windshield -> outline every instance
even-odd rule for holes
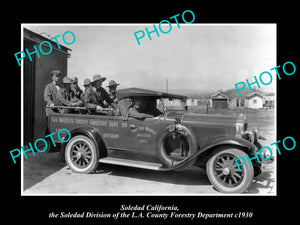
[[[181,99],[169,98],[161,98],[157,100],[157,108],[162,111],[169,110],[186,110],[186,103],[185,101]]]

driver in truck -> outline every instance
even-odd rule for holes
[[[152,118],[157,116],[161,114],[161,113],[156,107],[156,100],[154,99],[149,99],[146,97],[139,96],[131,98],[132,104],[129,109],[128,112],[128,116],[133,118],[138,119]]]

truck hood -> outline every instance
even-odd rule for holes
[[[240,121],[238,116],[230,115],[218,115],[206,114],[202,114],[190,113],[188,112],[183,114],[182,121],[184,123],[193,123],[208,124],[225,125],[229,125],[231,126],[237,122],[243,122],[241,121]]]
[[[233,137],[237,135],[242,130],[244,126],[246,121],[244,116],[240,115],[230,115],[208,114],[199,114],[183,111],[181,112],[172,112],[167,115],[167,119],[175,121],[176,117],[180,119],[182,124],[187,127],[192,129],[192,130],[196,136],[198,143],[199,147],[205,146],[215,139],[228,136],[229,137]]]

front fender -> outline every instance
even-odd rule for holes
[[[78,135],[84,135],[90,138],[94,143],[96,147],[99,154],[99,158],[107,157],[107,151],[104,140],[103,140],[102,136],[98,130],[92,127],[86,126],[84,127],[80,127],[76,128],[71,131],[70,130],[71,136],[72,137]]]
[[[247,154],[252,155],[255,150],[255,145],[248,141],[241,138],[235,137],[224,137],[213,140],[210,144],[209,144],[200,148],[199,150],[188,158],[183,161],[179,164],[173,167],[163,169],[166,170],[177,170],[183,167],[194,159],[200,155],[205,152],[213,149],[216,147],[226,145],[233,145],[242,148]]]
[[[209,145],[207,145],[200,149],[200,154],[208,150],[217,146],[224,145],[233,145],[244,148],[246,152],[246,153],[250,153],[252,156],[252,152],[256,149],[256,146],[252,143],[242,138],[236,137],[224,137],[213,140]]]

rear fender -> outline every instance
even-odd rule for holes
[[[92,127],[91,127],[85,126],[87,127],[81,127],[73,129],[75,130],[70,131],[71,135],[71,137],[78,135],[84,135],[90,138],[94,143],[99,154],[99,158],[107,157],[107,149],[105,143],[101,134],[98,130]]]

